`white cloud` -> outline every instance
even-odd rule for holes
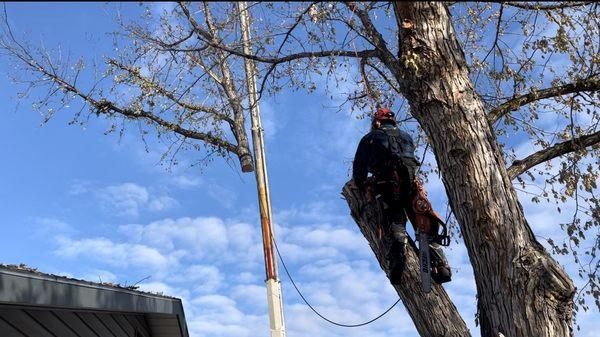
[[[69,194],[74,195],[79,195],[84,194],[88,192],[90,188],[90,182],[82,181],[74,181],[69,188]]]
[[[173,294],[177,293],[177,291],[172,287],[165,283],[161,282],[145,282],[138,284],[139,288],[138,289],[145,292],[157,293],[170,296],[177,296]]]
[[[226,220],[213,217],[195,218],[164,219],[145,225],[125,225],[118,228],[123,241],[119,242],[105,238],[61,239],[57,252],[61,257],[82,259],[100,267],[104,265],[124,270],[137,270],[136,275],[144,274],[140,269],[151,269],[153,281],[140,284],[140,289],[181,297],[184,303],[191,336],[255,336],[268,329],[268,323],[261,241],[259,228],[243,222]],[[378,314],[395,301],[395,293],[374,260],[356,260],[357,245],[367,246],[366,241],[360,242],[360,234],[328,224],[280,227],[290,242],[281,242],[283,253],[296,280],[306,296],[326,314],[347,323],[362,321]],[[289,333],[299,336],[319,335],[326,336],[356,336],[360,335],[387,336],[398,320],[407,321],[401,331],[414,331],[404,312],[393,311],[393,315],[356,334],[327,327],[302,304],[300,298],[294,293],[288,281],[284,279],[283,284],[286,318]],[[87,274],[100,274],[104,267]],[[290,254],[290,246],[298,251]]]
[[[37,225],[35,232],[36,235],[41,236],[70,234],[75,232],[75,229],[69,224],[61,220],[55,218],[47,217],[42,217],[38,218],[35,218],[34,221]]]
[[[162,254],[156,249],[145,245],[125,243],[116,243],[109,239],[105,238],[91,238],[76,240],[66,237],[60,237],[58,241],[59,246],[56,252],[59,256],[76,259],[85,258],[112,266],[123,268],[135,267],[136,268],[146,268],[157,271],[165,271],[174,266],[178,262],[175,258]]]
[[[200,177],[185,175],[181,174],[176,176],[172,179],[172,182],[177,186],[181,188],[186,188],[195,187],[200,185],[204,182],[203,181]]]
[[[280,129],[285,126],[284,115],[285,117],[285,111],[276,111],[273,105],[266,101],[262,101],[260,106],[261,110],[261,122],[267,141],[273,140]]]
[[[109,271],[100,269],[93,269],[87,273],[82,276],[81,279],[88,280],[94,282],[100,282],[117,283],[118,277],[113,273]]]
[[[356,231],[352,231],[346,228],[335,227],[326,224],[316,228],[298,227],[293,227],[288,235],[289,235],[297,239],[295,240],[304,246],[314,246],[318,247],[331,246],[340,249],[350,249],[355,250],[357,247],[366,245],[366,241],[362,234]]]
[[[171,285],[164,281],[160,281],[146,281],[138,283],[132,283],[138,286],[140,291],[155,293],[178,298],[182,300],[182,302],[186,316],[191,313],[193,314],[195,312],[194,307],[190,307],[190,292],[188,289],[175,286]]]
[[[59,249],[61,256],[84,258],[119,268],[145,268],[161,271],[152,274],[152,282],[143,283],[141,289],[182,297],[191,336],[222,337],[256,336],[268,331],[268,323],[260,231],[257,225],[212,217],[165,219],[144,225],[139,224],[119,226],[119,233],[124,240],[118,243],[102,238],[64,240]],[[350,218],[331,214],[323,204],[316,203],[312,205],[300,205],[293,210],[284,210],[283,222],[277,228],[279,247],[295,280],[305,296],[321,313],[339,322],[352,324],[362,322],[378,315],[397,299],[397,295],[374,258],[367,243]],[[280,264],[286,323],[288,334],[300,337],[317,336],[331,337],[352,336],[387,336],[395,334],[417,337],[415,328],[402,304],[375,323],[359,329],[348,330],[332,327],[318,318],[306,307],[289,282]],[[466,249],[462,243],[451,247],[446,252],[454,271],[454,281],[444,286],[476,337],[479,329],[474,325],[476,290]],[[316,223],[318,212],[333,222]]]
[[[251,283],[249,282],[259,283],[260,280],[262,280],[259,275],[254,274],[249,272],[242,272],[242,273],[235,275],[234,280],[239,283]]]
[[[161,196],[151,200],[148,204],[149,209],[152,211],[158,212],[163,211],[174,208],[175,207],[179,205],[179,202],[175,199],[171,197],[167,196]]]
[[[119,227],[120,232],[128,235],[132,235],[139,242],[143,242],[163,250],[174,250],[176,247],[190,250],[187,253],[201,257],[210,252],[220,252],[226,249],[228,244],[228,240],[227,233],[224,222],[219,218],[211,217],[209,218],[194,218],[166,219],[154,222],[145,226],[139,225],[128,225]]]
[[[320,223],[338,221],[346,221],[351,220],[346,214],[342,215],[332,212],[334,208],[334,204],[330,201],[317,200],[301,204],[298,206],[293,206],[276,212],[274,216],[276,222],[282,222],[282,223],[294,221],[295,222],[315,222]]]
[[[185,258],[196,260],[200,259],[213,262],[218,260],[228,262],[240,261],[254,266],[260,259],[261,249],[260,233],[258,228],[242,222],[226,222],[219,218],[213,217],[199,217],[193,218],[165,219],[153,222],[147,225],[124,225],[119,227],[119,232],[123,234],[133,242],[149,245],[161,251],[170,252],[178,251]]]
[[[344,255],[339,250],[332,247],[312,247],[309,249],[300,245],[279,240],[277,243],[277,247],[286,260],[286,261],[298,263],[302,262],[323,260],[342,259]]]
[[[266,315],[254,315],[246,314],[238,308],[237,303],[231,298],[221,295],[205,295],[193,299],[190,303],[201,309],[196,316],[188,321],[188,325],[191,331],[191,335],[196,336],[245,337],[255,336],[262,331],[268,331],[268,323]]]
[[[101,202],[102,207],[109,211],[113,212],[119,215],[137,217],[142,206],[148,202],[149,196],[147,189],[139,185],[132,183],[125,183],[117,185],[111,185],[97,191],[96,196]]]
[[[267,310],[266,299],[267,301],[267,296],[266,287],[262,284],[240,284],[233,287],[231,291],[231,297],[237,301],[248,305],[253,307],[254,310],[263,311]]]
[[[129,182],[118,184],[114,184],[100,187],[93,183],[89,182],[75,182],[70,189],[69,194],[74,195],[84,195],[88,194],[92,196],[103,211],[113,215],[131,218],[137,218],[143,211],[160,212],[172,209],[179,206],[179,202],[172,197],[165,195],[157,195],[147,188],[138,184]]]
[[[183,271],[168,279],[172,282],[181,283],[190,283],[194,285],[192,290],[197,293],[205,294],[218,291],[222,286],[224,277],[218,268],[212,265],[193,265],[186,267]]]

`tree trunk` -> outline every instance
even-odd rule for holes
[[[468,76],[468,67],[461,47],[455,36],[448,10],[442,2],[421,2],[407,3],[395,2],[394,7],[399,29],[399,71],[394,74],[410,104],[412,113],[428,136],[454,213],[459,223],[474,271],[478,294],[479,320],[484,337],[568,336],[572,335],[572,308],[575,289],[569,277],[536,240],[527,222],[507,171],[493,131],[487,121],[482,103]]]
[[[412,244],[407,250],[406,259],[406,266],[402,278],[402,285],[393,286],[401,298],[421,337],[466,337],[471,335],[463,319],[443,288],[437,284],[433,284],[432,291],[428,294],[422,293],[419,269],[418,256]],[[377,207],[375,202],[367,202],[357,189],[348,183],[343,187],[343,194],[351,210],[351,214],[371,247],[382,269],[388,274],[389,270],[386,263],[385,256],[391,242],[382,239],[381,234]]]

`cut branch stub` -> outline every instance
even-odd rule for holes
[[[442,286],[434,284],[431,292],[427,295],[421,291],[418,257],[414,244],[412,240],[406,255],[406,264],[400,285],[393,286],[402,300],[420,335],[424,337],[454,337],[465,337],[471,335],[464,321]],[[384,231],[380,224],[378,208],[374,201],[368,202],[351,181],[344,186],[342,193],[349,206],[353,218],[364,236],[367,240],[377,259],[382,270],[388,274],[388,268],[385,256],[391,242],[385,239]]]

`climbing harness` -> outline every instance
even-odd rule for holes
[[[408,193],[401,189],[408,188],[406,183],[402,183],[402,179],[407,179],[413,182],[411,188],[414,188],[409,204],[405,206],[406,215],[415,229],[419,250],[419,266],[421,278],[421,287],[424,293],[429,293],[432,287],[431,282],[432,277],[439,283],[449,282],[450,278],[450,272],[440,247],[449,245],[450,241],[446,224],[432,208],[422,183],[409,169],[408,177],[403,178],[400,173],[400,165],[409,168],[414,165],[410,162],[411,158],[404,157],[405,147],[411,145],[400,142],[397,135],[387,129],[382,129],[388,137],[387,146],[389,161],[388,166],[392,171],[392,180],[382,181],[378,183],[392,183],[394,187],[394,194]],[[377,121],[389,118],[389,110],[380,108],[374,117]]]

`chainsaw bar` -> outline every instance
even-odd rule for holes
[[[425,293],[429,293],[431,290],[431,258],[429,246],[429,236],[423,232],[418,233],[419,239],[419,255],[420,271],[422,290]]]

